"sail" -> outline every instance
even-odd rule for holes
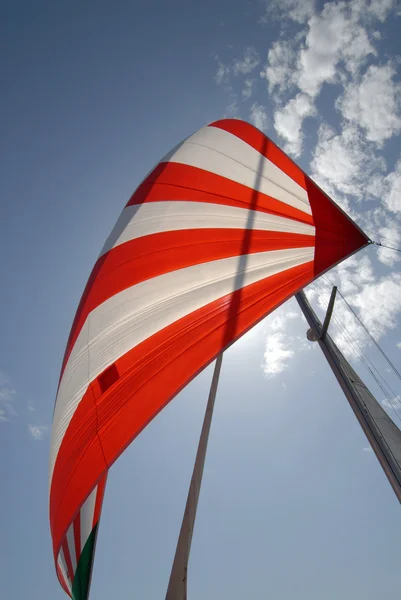
[[[168,153],[147,176],[129,200],[105,244],[91,273],[78,308],[66,347],[55,406],[50,455],[50,522],[57,573],[64,590],[76,600],[87,598],[97,530],[108,469],[129,444],[168,402],[220,353],[274,309],[330,267],[370,242],[367,237],[284,153],[256,128],[239,120],[221,120],[199,130]]]

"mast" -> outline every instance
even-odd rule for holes
[[[401,432],[353,369],[326,332],[333,307],[336,287],[334,288],[332,294],[327,315],[323,326],[309,303],[303,291],[296,294],[297,301],[311,329],[307,334],[309,341],[317,341],[325,357],[344,393],[388,479],[400,503],[401,503]]]
[[[166,596],[166,600],[186,600],[187,596],[187,572],[193,532],[195,521],[207,449],[208,440],[221,368],[223,355],[222,352],[216,359],[210,390],[195,461],[184,514],[178,540],[173,564]]]

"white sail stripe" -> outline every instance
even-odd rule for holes
[[[50,466],[50,482],[58,450],[69,423],[87,387],[104,369],[141,342],[190,313],[234,291],[293,267],[313,261],[315,248],[288,249],[252,254],[245,257],[233,257],[196,265],[164,274],[137,284],[111,297],[92,311],[86,320],[69,357],[59,388],[55,410],[52,432]],[[246,258],[246,266],[242,282],[238,281],[238,268]]]
[[[82,506],[80,510],[80,522],[81,544],[81,553],[86,542],[92,531],[93,522],[98,486],[96,486],[92,491],[85,502]]]
[[[72,523],[67,532],[67,543],[69,548],[70,556],[74,574],[75,574],[76,569],[77,565],[77,560],[75,548],[74,535],[73,525]]]
[[[213,125],[204,128],[195,132],[189,141],[201,145],[208,147],[212,147],[217,151],[230,157],[254,170],[259,170],[259,165],[262,160],[263,166],[263,173],[264,177],[309,204],[309,201],[305,189],[288,175],[281,168],[264,156],[257,150],[237,136],[227,131]]]
[[[172,162],[196,167],[226,178],[252,189],[257,185],[258,191],[281,201],[306,213],[311,214],[307,191],[298,184],[271,161],[266,158],[248,144],[236,136],[219,128],[209,126],[202,129],[194,134],[167,154],[159,163]]]
[[[59,554],[58,559],[57,561],[65,581],[66,585],[70,592],[72,591],[72,583],[69,576],[63,549],[61,547]]]
[[[148,235],[169,231],[210,228],[211,229],[249,229],[267,231],[272,231],[310,235],[315,235],[315,227],[289,218],[232,206],[199,202],[183,201],[160,201],[137,205],[127,206],[122,212],[116,224],[106,242],[100,254],[101,257],[112,248],[131,240]]]

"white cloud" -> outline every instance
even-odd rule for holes
[[[295,337],[289,333],[289,328],[290,322],[298,318],[299,314],[286,305],[280,309],[276,310],[266,321],[266,339],[264,357],[263,371],[267,377],[272,377],[281,373],[289,366],[289,359],[294,356],[294,343]],[[303,345],[300,347],[298,342],[297,347],[297,352],[304,349]]]
[[[318,142],[315,148],[313,159],[311,163],[312,176],[327,193],[334,195],[339,192],[365,199],[368,193],[373,194],[375,190],[373,186],[369,189],[366,182],[373,179],[385,169],[384,159],[376,156],[371,146],[367,144],[360,132],[354,126],[346,125],[340,134],[337,134],[324,123],[319,129]]]
[[[371,447],[372,446],[367,446],[369,447],[363,447],[363,451],[367,453],[373,453],[373,451]]]
[[[296,157],[300,155],[302,147],[303,139],[302,125],[305,118],[316,114],[316,110],[312,101],[307,95],[300,93],[289,101],[283,108],[276,111],[274,117],[274,125],[277,132],[285,141],[284,149]]]
[[[360,80],[353,81],[346,86],[344,94],[341,99],[337,102],[337,106],[345,119],[352,123],[357,124],[365,130],[367,139],[380,145],[386,140],[397,134],[401,131],[401,84],[393,82],[396,72],[392,65],[388,64],[384,66],[371,65]]]
[[[286,327],[288,323],[288,320],[292,320],[299,317],[298,313],[290,309],[285,311],[275,312],[269,320],[268,325],[270,331],[275,332],[282,332]]]
[[[314,11],[315,4],[315,0],[266,0],[266,13],[262,20],[266,22],[277,19],[278,15],[282,18],[289,19],[301,24],[307,21]]]
[[[299,55],[297,81],[299,88],[314,98],[319,92],[323,83],[334,83],[339,80],[340,74],[337,69],[339,63],[343,63],[349,73],[355,74],[370,54],[376,54],[375,49],[372,45],[365,29],[360,23],[361,14],[351,10],[349,5],[344,2],[326,2],[320,15],[314,14],[310,19],[308,23],[309,28],[305,43]]]
[[[266,131],[268,127],[268,119],[265,108],[256,102],[251,106],[250,116],[250,120],[256,127],[262,131]]]
[[[220,59],[217,59],[218,65],[217,71],[214,78],[217,84],[220,85],[224,83],[227,83],[230,72],[230,68],[219,60]]]
[[[248,75],[257,67],[260,62],[259,56],[254,47],[249,46],[245,50],[243,59],[235,59],[229,64],[224,63],[216,56],[215,58],[217,62],[217,70],[214,77],[215,81],[218,85],[226,84],[226,91],[232,94],[232,89],[230,85],[227,85],[229,82],[230,76]],[[254,82],[248,78],[245,82],[242,94],[245,100],[249,98],[253,90]]]
[[[386,19],[391,10],[397,6],[397,0],[357,0],[361,6],[362,11],[367,9],[368,12],[382,22]]]
[[[395,345],[400,349],[401,349],[401,342],[399,342]]]
[[[387,208],[389,210],[394,213],[401,212],[401,158],[397,163],[393,172],[386,176],[383,181],[383,201]]]
[[[35,425],[29,424],[28,426],[28,430],[31,435],[33,439],[37,441],[42,440],[49,430],[49,427],[44,425]]]
[[[260,74],[267,81],[269,93],[280,95],[293,88],[298,89],[297,95],[289,101],[285,107],[280,107],[278,115],[279,134],[289,141],[287,150],[295,156],[299,155],[301,144],[299,133],[302,127],[302,112],[293,107],[301,97],[305,105],[308,96],[308,104],[309,110],[305,112],[305,116],[315,116],[317,112],[312,112],[313,101],[318,95],[324,83],[341,83],[346,84],[350,76],[356,77],[369,55],[376,56],[377,52],[370,39],[365,25],[366,15],[369,11],[365,1],[361,0],[355,6],[342,1],[325,3],[321,13],[314,12],[314,3],[289,1],[279,3],[283,15],[287,12],[300,15],[299,22],[307,22],[307,31],[301,32],[291,39],[280,39],[273,44],[268,53],[267,62]],[[297,117],[296,127],[288,127],[288,121],[293,119],[294,113]],[[377,18],[376,13],[380,12],[377,7],[376,11],[371,12],[371,16]],[[274,3],[271,8],[278,11],[278,4]],[[299,44],[304,36],[306,41]],[[273,98],[278,102],[278,96]]]
[[[377,55],[376,49],[372,45],[369,40],[366,30],[363,27],[355,25],[353,28],[352,35],[349,29],[345,36],[345,46],[342,48],[341,57],[344,61],[347,69],[351,74],[356,74],[359,70],[361,66],[365,61],[369,54]]]
[[[274,42],[268,53],[267,62],[259,76],[267,80],[269,93],[273,93],[276,87],[280,93],[288,89],[294,82],[294,75],[296,55],[291,42],[284,40]]]
[[[244,86],[241,93],[242,97],[244,101],[249,100],[252,95],[255,87],[256,81],[255,79],[246,79],[244,83]]]
[[[397,316],[401,309],[401,275],[397,273],[393,273],[392,275],[384,277],[372,284],[363,288],[359,293],[351,298],[352,305],[358,308],[363,315],[363,321],[373,336],[377,339],[384,335],[387,331],[396,327],[397,323]]]
[[[237,59],[233,61],[232,69],[234,76],[243,75],[251,73],[258,65],[260,61],[259,56],[254,47],[250,46],[245,49],[244,55],[244,59]]]
[[[399,228],[396,222],[392,222],[386,227],[380,228],[378,232],[379,240],[383,238],[381,243],[386,244],[391,246],[391,242],[395,247],[399,246],[399,242],[401,241],[401,233]],[[381,262],[386,265],[392,267],[397,262],[401,260],[401,254],[389,248],[379,247],[378,250],[378,257]]]
[[[344,36],[347,26],[347,22],[344,13],[338,4],[326,4],[320,15],[313,15],[309,21],[309,30],[306,39],[305,45],[301,51],[298,62],[298,85],[301,90],[313,97],[319,93],[321,87],[324,82],[332,83],[336,81],[336,65],[340,59]]]
[[[280,373],[288,366],[288,360],[294,355],[294,351],[291,348],[291,341],[281,332],[267,335],[264,357],[264,372],[269,378]]]
[[[239,103],[236,94],[231,94],[231,101],[227,106],[224,114],[224,118],[239,118]]]
[[[10,416],[16,416],[17,414],[14,408],[14,403],[16,391],[11,383],[9,379],[4,372],[0,371],[0,421],[8,421]]]
[[[395,396],[390,396],[389,399],[382,399],[381,403],[383,407],[391,409],[397,413],[397,410],[399,410],[401,398],[400,394]]]

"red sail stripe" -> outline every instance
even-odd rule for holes
[[[70,581],[73,582],[74,578],[74,572],[71,559],[70,552],[67,539],[65,536],[62,543],[62,547],[64,555],[66,565],[69,577],[70,577]]]
[[[222,129],[234,135],[242,140],[262,154],[302,187],[306,190],[305,176],[304,172],[277,146],[259,130],[251,124],[235,119],[226,119],[209,124],[209,126]]]
[[[64,576],[58,563],[56,561],[56,570],[59,581],[64,590],[67,594],[67,595],[71,597],[71,594]]]
[[[78,406],[66,431],[57,456],[51,487],[50,502],[50,519],[55,555],[78,506],[88,495],[99,479],[129,444],[163,407],[227,346],[253,326],[267,314],[303,287],[313,279],[313,261],[282,272],[227,295],[193,312],[153,335],[118,359],[112,366],[120,377],[102,394],[98,379],[91,383]]]
[[[255,210],[296,220],[306,224],[313,225],[313,219],[311,215],[272,197],[229,179],[199,168],[179,163],[170,162],[158,164],[148,177],[141,184],[134,193],[127,204],[127,206],[148,202],[163,201],[184,201],[205,202]]]
[[[81,530],[80,515],[80,511],[78,511],[73,523],[74,537],[74,541],[76,557],[77,565],[78,563],[81,552]]]
[[[61,376],[76,340],[90,312],[111,297],[127,288],[146,280],[172,271],[207,262],[239,255],[242,251],[244,235],[247,230],[241,229],[196,229],[164,232],[135,239],[115,247],[97,261],[86,286],[73,323],[66,349]],[[247,254],[291,248],[310,247],[314,246],[314,236],[270,231],[252,230]]]
[[[98,484],[97,489],[95,505],[94,513],[93,517],[92,528],[97,524],[100,518],[105,489],[107,478],[107,473],[102,478]]]

